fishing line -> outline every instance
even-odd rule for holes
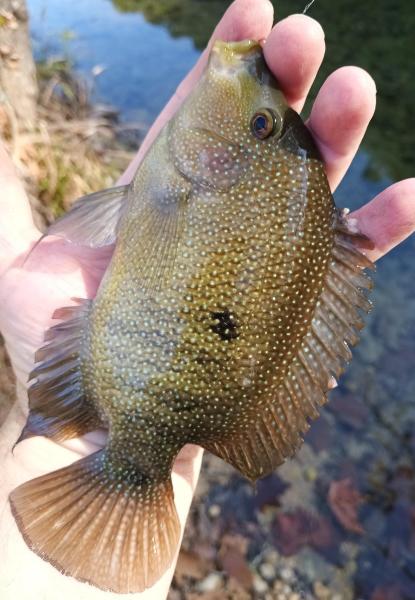
[[[311,0],[305,7],[303,11],[303,14],[307,14],[306,13],[313,4],[314,4],[315,0]]]

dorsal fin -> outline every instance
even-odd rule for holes
[[[331,377],[338,377],[351,357],[349,346],[356,344],[359,338],[358,332],[364,325],[359,311],[369,312],[371,305],[365,294],[365,290],[370,289],[373,284],[363,269],[373,268],[372,263],[355,248],[352,239],[362,237],[347,229],[344,223],[339,219],[336,229],[332,260],[327,273],[324,288],[316,307],[310,328],[290,366],[284,380],[277,389],[270,389],[268,399],[259,410],[255,426],[248,431],[236,434],[225,442],[211,442],[203,446],[235,467],[251,480],[266,476],[288,457],[293,455],[303,441],[302,435],[309,429],[309,420],[319,416],[319,407],[326,402]]]

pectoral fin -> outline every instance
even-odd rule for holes
[[[77,244],[93,247],[99,247],[115,243],[117,226],[126,206],[129,186],[125,185],[97,192],[80,198],[65,215],[60,218],[48,228],[46,235],[55,235]]]

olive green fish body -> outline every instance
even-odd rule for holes
[[[215,87],[208,76],[202,86],[207,112],[185,114],[172,122],[155,143],[133,186],[131,206],[120,229],[115,256],[91,314],[90,350],[87,355],[88,385],[99,406],[104,406],[110,420],[122,428],[122,414],[135,412],[135,425],[144,413],[145,430],[153,429],[156,437],[165,432],[173,453],[185,442],[201,443],[251,427],[250,416],[270,398],[286,373],[289,353],[294,354],[309,325],[326,273],[334,237],[334,206],[321,163],[299,147],[290,130],[282,136],[279,149],[254,138],[249,128],[253,104],[260,108],[269,100],[255,87],[243,103],[232,81],[226,94],[229,117],[222,120],[210,110],[216,98],[209,98],[209,89]],[[141,438],[140,427],[127,433],[128,438]],[[204,128],[198,126],[208,114],[213,121]],[[200,157],[208,154],[202,174],[200,170]],[[171,168],[172,159],[179,163],[178,168]],[[277,102],[281,103],[280,93],[274,92]],[[198,94],[195,107],[201,110]],[[160,178],[161,192],[155,194]]]
[[[105,449],[60,471],[20,486],[11,496],[12,507],[22,531],[32,548],[67,573],[114,591],[139,591],[155,582],[171,562],[180,534],[170,479],[172,464],[179,450],[188,442],[199,444],[226,460],[253,481],[269,473],[299,447],[304,433],[326,397],[330,377],[340,375],[362,323],[358,310],[370,308],[363,290],[371,286],[362,269],[371,265],[353,246],[353,237],[334,205],[322,163],[312,139],[298,115],[288,107],[264,61],[259,45],[253,42],[214,45],[209,66],[195,90],[156,139],[130,185],[110,191],[81,202],[49,232],[98,247],[115,241],[115,250],[95,299],[60,311],[55,316],[63,321],[47,333],[49,344],[39,350],[30,391],[31,412],[21,439],[40,433],[58,441],[105,425],[110,431]],[[68,556],[67,548],[81,543],[81,555]],[[65,506],[57,482],[69,493],[70,503]],[[38,489],[52,489],[42,505]],[[94,515],[88,525],[75,510]],[[52,540],[47,531],[61,522]]]

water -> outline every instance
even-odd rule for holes
[[[288,568],[295,572],[290,587],[307,597],[382,600],[415,599],[415,425],[413,364],[415,357],[415,274],[413,265],[414,237],[396,249],[378,264],[374,299],[376,306],[352,365],[322,416],[314,425],[300,454],[259,485],[256,497],[247,483],[233,472],[223,482],[211,458],[204,477],[211,482],[204,498],[195,505],[186,535],[187,544],[195,553],[205,540],[208,547],[218,546],[224,533],[241,534],[249,540],[248,558],[251,569],[259,569],[262,562],[274,562],[278,573]],[[79,72],[88,77],[97,64],[106,68],[95,80],[94,99],[115,105],[124,120],[138,120],[149,125],[194,63],[221,13],[228,3],[221,0],[93,0],[75,3],[71,0],[28,0],[36,56],[68,54]],[[357,208],[393,181],[413,175],[415,136],[413,126],[413,32],[415,28],[415,12],[412,0],[336,0],[318,0],[308,12],[324,24],[327,38],[327,57],[312,93],[332,69],[351,62],[369,69],[378,85],[378,109],[360,152],[336,193],[338,205]],[[359,491],[362,501],[355,511],[360,521],[341,523],[335,514],[336,490],[350,508],[354,503],[350,487]],[[279,13],[282,17],[292,11],[301,12],[306,2],[280,1]],[[222,506],[221,516],[213,518],[210,511],[212,505]],[[317,584],[323,583],[330,591],[326,597]],[[212,568],[222,568],[215,557]],[[341,480],[340,488],[332,484]]]
[[[73,2],[69,0],[29,0],[34,49],[36,57],[59,55],[69,56],[74,62],[75,68],[87,78],[91,78],[92,69],[98,66],[105,70],[95,79],[94,99],[114,105],[125,120],[140,120],[148,124],[155,118],[174,91],[177,84],[197,59],[199,53],[188,38],[173,40],[165,28],[148,24],[141,14],[124,14],[115,9],[109,0],[89,0],[85,2]]]

